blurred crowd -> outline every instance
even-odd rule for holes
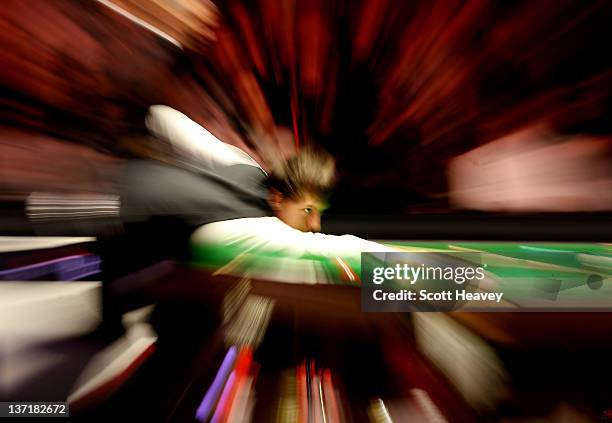
[[[163,155],[146,136],[143,120],[148,105],[164,103],[184,112],[224,141],[242,148],[266,168],[277,159],[308,143],[324,144],[337,158],[342,178],[330,211],[345,214],[383,211],[396,214],[453,210],[518,211],[596,211],[612,209],[611,197],[594,193],[610,191],[610,99],[612,79],[607,43],[611,10],[610,2],[546,1],[501,3],[480,1],[393,2],[386,0],[327,1],[234,0],[215,4],[210,1],[99,0],[86,4],[73,0],[35,2],[8,0],[0,12],[0,149],[2,194],[46,188],[65,191],[100,190],[107,162],[124,157]],[[400,195],[385,203],[385,194],[391,190]],[[485,153],[487,165],[468,165],[480,161]],[[591,192],[576,198],[575,191]],[[555,199],[539,201],[541,194]]]

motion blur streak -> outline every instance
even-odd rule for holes
[[[449,196],[456,207],[470,209],[516,211],[559,211],[563,212],[608,210],[612,208],[612,167],[609,158],[610,139],[581,136],[562,136],[552,133],[540,127],[530,127],[499,139],[452,159],[449,165]]]
[[[85,7],[80,1],[64,0],[36,4],[7,0],[0,13],[0,91],[1,155],[7,162],[36,166],[36,173],[49,173],[54,161],[30,165],[37,154],[10,151],[5,155],[6,144],[18,137],[23,149],[43,134],[69,146],[45,142],[45,155],[56,157],[53,144],[64,151],[76,143],[118,157],[142,156],[162,159],[169,154],[147,140],[142,119],[149,104],[167,104],[182,111],[220,138],[249,152],[266,169],[300,145],[319,141],[337,156],[343,182],[334,195],[331,212],[345,214],[383,211],[389,213],[444,212],[457,209],[560,211],[560,205],[525,198],[519,208],[489,201],[488,207],[457,201],[455,193],[449,195],[448,161],[480,146],[538,125],[560,136],[548,138],[548,144],[563,144],[570,136],[595,137],[602,151],[597,165],[611,167],[610,137],[611,57],[608,53],[610,2],[549,1],[541,0],[530,2],[442,1],[392,2],[387,0],[315,1],[232,0],[214,5],[209,1],[104,0]],[[570,189],[592,191],[590,177],[550,161],[559,177]],[[17,185],[19,171],[3,165],[0,186]],[[602,198],[594,208],[573,202],[563,210],[610,210],[610,202]],[[86,156],[93,169],[101,167],[102,157]],[[356,211],[355,198],[369,197]],[[579,163],[587,167],[591,162],[583,156]]]
[[[150,105],[165,105],[180,111],[222,141],[246,151],[266,171],[307,144],[321,144],[335,156],[340,178],[327,215],[349,224],[344,232],[392,242],[407,252],[428,251],[444,254],[459,251],[496,255],[499,272],[477,288],[486,289],[499,281],[531,287],[531,274],[543,275],[546,283],[529,297],[538,301],[593,298],[609,306],[611,253],[609,215],[612,210],[612,57],[610,50],[612,7],[611,1],[359,0],[3,0],[0,9],[0,235],[58,235],[63,238],[0,238],[0,401],[70,401],[70,411],[88,421],[112,421],[121,411],[122,421],[192,421],[195,417],[220,421],[334,422],[357,421],[609,421],[612,416],[612,313],[364,313],[360,307],[358,260],[285,257],[287,250],[264,256],[231,245],[203,247],[199,267],[184,265],[190,258],[186,241],[194,228],[163,219],[122,224],[127,188],[118,183],[120,170],[142,158],[175,175],[189,161],[146,130],[145,117]],[[152,195],[160,192],[160,181],[144,174]],[[462,239],[484,239],[496,242],[464,243]],[[533,239],[563,243],[533,244]]]

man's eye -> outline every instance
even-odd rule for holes
[[[306,207],[308,208],[304,208],[303,211],[307,214],[311,214],[312,212],[312,208]]]

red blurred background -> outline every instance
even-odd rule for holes
[[[73,0],[39,1],[8,0],[0,12],[0,142],[2,167],[0,189],[5,193],[52,187],[56,190],[99,190],[105,166],[116,158],[147,154],[143,117],[149,104],[164,103],[183,111],[225,141],[245,149],[264,165],[304,143],[323,143],[337,158],[342,179],[332,202],[331,214],[449,212],[466,209],[493,211],[588,211],[612,209],[612,197],[599,194],[611,186],[610,108],[612,72],[609,50],[611,5],[609,1],[581,2],[576,0],[505,2],[470,1],[396,2],[387,0],[325,1],[232,0],[227,2],[106,0],[85,3]],[[471,196],[451,193],[457,177],[464,191],[490,179],[507,181],[508,172],[497,165],[493,171],[453,174],[453,159],[488,143],[531,128],[547,128],[522,140],[522,151],[575,142],[575,136],[588,137],[596,147],[591,155],[578,155],[572,171],[553,156],[529,164],[542,171],[531,172],[527,185],[498,184]],[[550,188],[570,193],[549,203],[536,194],[526,199],[489,204],[492,196],[513,189],[521,192],[536,184],[535,194]],[[498,157],[518,157],[515,149],[493,148]],[[586,200],[576,199],[574,190],[590,192]],[[562,147],[561,157],[574,162]]]

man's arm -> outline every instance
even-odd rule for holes
[[[246,153],[237,147],[222,142],[204,128],[180,112],[168,106],[162,105],[150,106],[145,122],[148,129],[155,137],[169,143],[177,154],[191,163],[210,170],[214,170],[219,166],[225,166],[237,164],[245,164],[260,167],[257,162]]]
[[[245,252],[266,255],[278,255],[291,258],[318,257],[334,258],[339,257],[352,262],[359,262],[361,252],[391,252],[398,251],[381,244],[369,241],[350,235],[337,236],[308,232],[302,232],[287,225],[275,217],[238,219],[212,223],[201,227],[192,234],[191,242],[196,252],[200,248],[215,248],[226,249],[237,255]]]

